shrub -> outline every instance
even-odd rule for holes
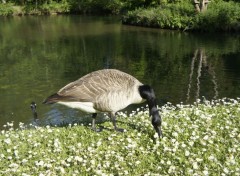
[[[171,4],[153,8],[145,9],[139,9],[132,11],[128,12],[128,14],[124,16],[122,20],[124,24],[125,23],[134,25],[138,25],[156,27],[172,29],[184,29],[191,25],[192,25],[192,19],[194,15],[195,12],[194,7],[189,4],[180,3],[178,4]]]
[[[9,3],[5,3],[5,4],[0,3],[0,16],[7,16],[12,15],[14,11],[13,8],[13,4]]]
[[[211,2],[209,5],[209,9],[204,12],[197,15],[195,24],[194,29],[204,31],[223,31],[240,30],[240,6],[238,3],[230,2],[218,1],[220,2]]]
[[[54,2],[52,2],[48,4],[49,3],[44,3],[40,8],[42,12],[46,14],[57,13],[66,13],[70,11],[70,5],[65,1],[61,1],[63,2],[59,3],[52,1]]]

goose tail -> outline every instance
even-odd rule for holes
[[[52,95],[47,98],[43,101],[43,104],[52,104],[56,103],[62,99],[63,97],[56,93]]]

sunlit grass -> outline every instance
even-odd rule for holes
[[[34,127],[26,129],[25,124],[20,124],[18,129],[12,129],[13,124],[9,123],[5,125],[5,130],[2,130],[0,136],[0,175],[111,175],[215,175],[240,175],[240,100],[226,99],[214,101],[206,101],[192,105],[181,105],[174,106],[169,103],[160,108],[163,121],[163,138],[158,139],[153,129],[149,119],[147,110],[139,109],[128,117],[124,114],[120,113],[118,119],[118,125],[126,129],[125,133],[121,133],[113,131],[111,122],[106,122],[100,125],[106,128],[100,133],[93,132],[88,126],[74,124],[66,127]]]

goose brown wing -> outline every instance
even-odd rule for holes
[[[108,93],[112,91],[114,91],[121,88],[121,85],[117,82],[109,75],[94,72],[92,73],[87,75],[83,77],[78,80],[67,85],[58,91],[58,95],[62,97],[66,97],[66,101],[68,100],[72,101],[91,102],[95,102],[97,101],[99,97],[103,96]]]

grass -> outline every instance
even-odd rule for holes
[[[112,125],[109,121],[101,125],[106,128],[100,133],[92,132],[89,126],[73,124],[66,127],[38,127],[26,128],[24,124],[20,124],[18,129],[12,129],[13,123],[6,124],[0,135],[0,175],[52,175],[142,175],[236,175],[240,175],[240,99],[221,99],[221,100],[197,102],[192,105],[185,105],[181,104],[174,106],[170,103],[160,108],[163,120],[163,128],[164,138],[158,139],[152,127],[148,116],[148,112],[143,109],[139,109],[128,116],[120,112],[118,119],[118,125],[126,129],[125,133],[119,133],[112,130]]]

